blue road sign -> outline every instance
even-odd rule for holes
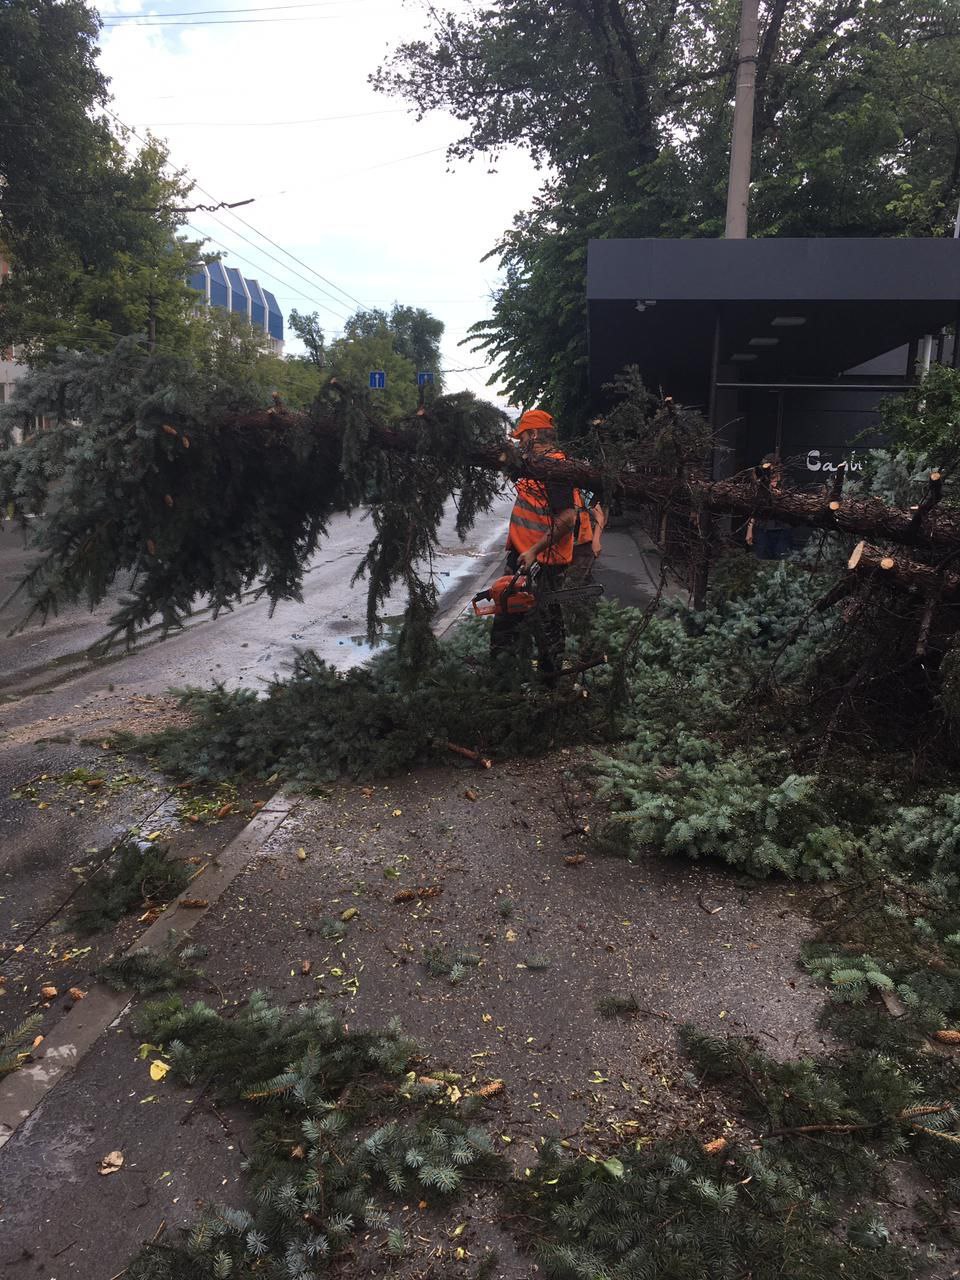
[[[431,371],[420,371],[417,375],[417,382],[419,387],[423,387],[427,385],[434,385],[434,373]]]
[[[386,374],[384,370],[370,371],[369,378],[369,385],[370,389],[385,389],[386,383]]]

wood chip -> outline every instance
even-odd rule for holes
[[[52,1000],[58,996],[58,989],[54,986],[50,985],[46,985],[40,988],[40,996],[46,1000]]]
[[[564,857],[564,863],[568,866],[578,866],[586,861],[586,855],[582,853],[578,853],[576,854],[568,855]]]
[[[115,1150],[103,1157],[99,1164],[98,1170],[101,1175],[105,1176],[115,1173],[120,1170],[124,1162],[124,1157],[121,1151]]]
[[[206,909],[209,905],[209,901],[204,898],[180,898],[178,905],[186,909]]]
[[[496,1079],[472,1091],[469,1096],[478,1097],[484,1099],[492,1098],[502,1092],[504,1088],[504,1081],[501,1079]]]

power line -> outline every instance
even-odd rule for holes
[[[137,27],[173,27],[180,28],[194,26],[229,25],[300,23],[314,21],[331,20],[332,15],[306,15],[300,17],[280,18],[228,19],[223,20],[209,19],[202,19],[198,21],[170,21],[138,20],[117,24],[106,22],[102,24],[104,29],[117,31]]]
[[[310,266],[285,249],[275,241],[239,215],[234,213],[231,216],[286,255],[300,266],[302,266],[312,274],[336,290],[350,301],[355,303],[363,310],[369,309],[364,304]],[[252,245],[258,252],[267,253],[264,250],[221,219],[213,215],[213,220],[221,226],[237,235],[247,243]],[[123,128],[127,129],[142,142],[146,143],[146,139],[130,126],[126,125],[110,108],[105,108],[109,115],[120,124]],[[215,201],[219,198],[198,183],[195,183],[197,189]],[[335,302],[343,305],[340,299],[333,296],[326,289],[320,290]],[[326,310],[330,311],[329,305],[319,304]],[[318,288],[309,281],[306,281],[313,289]],[[280,262],[286,269],[290,269],[287,264]],[[295,276],[300,274],[294,271]],[[275,257],[273,261],[279,261]],[[267,254],[268,258],[273,256]]]
[[[403,113],[406,108],[393,108],[371,111],[327,116],[292,120],[212,121],[183,120],[177,121],[145,122],[143,127],[151,128],[187,126],[194,127],[272,127],[310,125],[321,123],[357,119],[381,115]]]
[[[221,9],[199,9],[152,15],[138,14],[113,14],[104,20],[105,24],[110,24],[152,17],[174,18],[179,17],[192,17],[213,14],[227,14],[269,12],[330,7],[347,3],[348,0],[311,0],[311,2]],[[349,0],[353,4],[365,2],[363,0]]]
[[[329,285],[350,302],[354,303],[363,310],[371,310],[367,305],[336,284],[281,246],[270,237],[256,228],[240,215],[232,212],[231,216],[240,222],[301,266],[310,272],[320,280]],[[221,219],[215,219],[229,228],[229,224],[223,223]],[[334,301],[341,301],[335,297]],[[209,191],[203,193],[210,195]],[[205,191],[201,186],[200,190]]]
[[[243,255],[227,244],[214,236],[207,234],[191,223],[186,223],[190,228],[205,240],[218,245],[235,258],[251,267],[269,281],[273,281],[292,294],[333,315],[342,322],[348,318],[335,311],[327,304],[320,301],[314,296],[305,293],[282,278],[277,276],[267,268]]]
[[[315,290],[319,291],[334,302],[342,304],[338,298],[318,286],[312,284],[312,282],[298,272],[293,270],[283,261],[267,251],[221,219],[214,216],[213,221],[238,237],[257,251],[282,266],[286,270],[290,270],[299,279]],[[320,305],[325,305],[325,309],[331,310],[325,303]],[[348,317],[339,316],[340,320]]]

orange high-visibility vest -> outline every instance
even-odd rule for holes
[[[575,506],[577,511],[577,520],[575,526],[576,542],[578,546],[593,542],[593,536],[592,513],[585,503],[580,490],[575,488],[574,493]]]
[[[516,498],[511,514],[508,535],[508,546],[520,554],[530,549],[554,528],[556,516],[551,512],[547,490],[544,482],[522,477],[516,481]],[[569,529],[548,548],[537,555],[539,563],[554,565],[566,565],[571,563],[573,556],[573,530]],[[548,456],[562,460],[564,455],[557,453]]]

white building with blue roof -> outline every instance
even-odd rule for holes
[[[284,343],[283,315],[273,293],[265,289],[254,279],[247,278],[237,269],[218,261],[199,264],[188,278],[188,284],[202,295],[206,305],[244,316],[251,325],[262,332],[274,354],[282,356]]]

